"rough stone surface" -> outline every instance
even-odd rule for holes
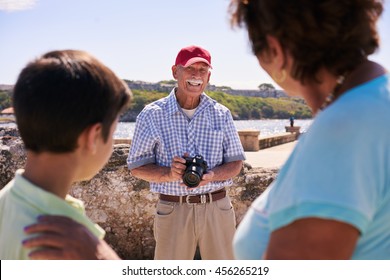
[[[13,128],[4,128],[0,127],[0,189],[8,183],[14,176],[17,169],[22,167],[25,165],[26,153],[22,142],[20,138],[17,130]]]
[[[123,259],[153,259],[155,241],[153,235],[153,221],[157,196],[149,191],[149,182],[134,178],[126,166],[126,159],[129,148],[128,144],[114,145],[114,151],[107,165],[91,180],[75,183],[72,187],[70,194],[75,197],[81,199],[85,203],[87,215],[106,230],[106,240]],[[274,169],[251,168],[246,162],[241,172],[234,180],[234,184],[229,191],[236,214],[238,224],[254,199],[265,190],[276,177],[278,170]],[[24,167],[26,155],[20,137],[10,135],[15,132],[9,131],[0,136],[0,189],[4,187],[8,181],[12,179],[16,170]]]

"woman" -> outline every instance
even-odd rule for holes
[[[381,0],[325,0],[321,1],[303,0],[232,0],[230,7],[232,26],[246,26],[253,51],[261,66],[288,95],[303,97],[312,110],[315,117],[309,131],[301,137],[295,149],[281,170],[276,181],[254,202],[238,228],[234,241],[235,255],[240,259],[390,259],[390,130],[386,128],[390,122],[390,94],[389,75],[383,67],[369,60],[368,56],[378,48],[377,20],[383,9]]]

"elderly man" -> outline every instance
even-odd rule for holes
[[[155,259],[193,259],[197,246],[203,259],[233,259],[232,241],[236,226],[234,210],[226,190],[232,183],[231,179],[240,172],[245,155],[230,112],[227,108],[203,93],[210,79],[211,57],[209,51],[197,46],[189,46],[180,50],[172,67],[172,75],[177,81],[177,85],[168,96],[147,105],[138,117],[133,139],[128,158],[128,166],[134,176],[150,182],[151,191],[159,194],[154,225],[154,233],[156,241]]]

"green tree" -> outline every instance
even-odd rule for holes
[[[12,96],[11,92],[7,91],[0,91],[0,111],[1,111],[6,108],[11,107],[12,105],[11,94]]]
[[[270,83],[263,83],[258,86],[259,90],[271,90],[269,89],[273,90],[276,88]]]
[[[263,118],[272,118],[274,114],[274,111],[272,107],[267,105],[266,105],[261,108],[261,113]]]

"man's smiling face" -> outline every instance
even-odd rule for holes
[[[194,96],[194,97],[199,95],[203,92],[207,85],[209,81],[211,73],[210,68],[206,63],[202,62],[198,62],[187,66],[189,67],[184,67],[180,65],[173,67],[173,77],[177,80],[179,91]]]

